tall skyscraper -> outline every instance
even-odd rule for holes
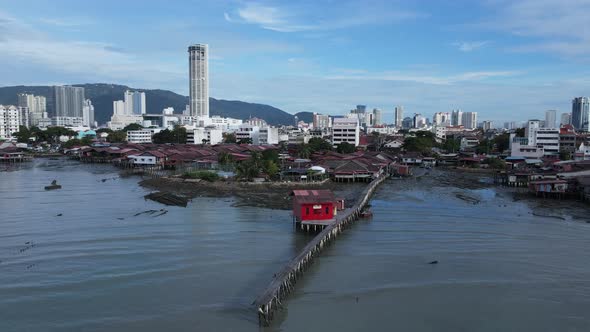
[[[375,108],[374,110],[373,108],[373,118],[372,125],[375,126],[380,126],[383,124],[382,119],[382,110],[380,109]]]
[[[482,129],[485,131],[491,130],[493,126],[493,122],[491,121],[483,121],[482,124]]]
[[[545,120],[544,127],[547,128],[556,128],[556,115],[557,111],[555,110],[547,110],[545,113]]]
[[[563,125],[570,125],[571,123],[571,113],[562,113],[561,115],[561,119],[560,124]]]
[[[94,107],[89,99],[84,100],[83,113],[83,125],[89,127],[94,127],[94,121],[95,123],[94,114]]]
[[[590,110],[590,98],[586,97],[578,97],[573,99],[572,104],[571,123],[577,131],[583,131],[587,132],[589,128]]]
[[[123,100],[115,100],[117,101],[113,101],[113,115],[124,115],[126,114],[125,103]]]
[[[452,110],[451,117],[451,125],[454,126],[458,126],[463,125],[463,111],[459,109],[455,110]]]
[[[31,126],[37,126],[40,120],[45,117],[46,107],[46,98],[43,96],[36,96],[32,94],[18,94],[18,106],[28,108],[29,112],[29,121]]]
[[[394,110],[394,124],[396,128],[402,128],[403,116],[403,106],[396,106]]]
[[[477,112],[462,112],[462,122],[461,124],[467,129],[473,129],[477,128]]]
[[[53,112],[52,117],[73,117],[82,118],[84,99],[85,101],[84,88],[80,87],[66,86],[54,86]]]
[[[209,97],[208,62],[208,44],[195,44],[188,47],[189,57],[189,103],[191,116],[209,117]]]
[[[144,92],[132,91],[127,90],[124,95],[125,109],[125,113],[128,115],[139,115],[146,114],[146,105],[145,94]]]

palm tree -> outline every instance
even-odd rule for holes
[[[307,159],[311,156],[312,152],[312,151],[308,144],[302,143],[304,144],[299,145],[298,150],[298,155],[300,158]]]

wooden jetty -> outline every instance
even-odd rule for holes
[[[268,326],[273,317],[276,310],[282,306],[282,300],[292,291],[297,280],[301,278],[304,272],[313,262],[314,258],[318,256],[326,245],[334,241],[339,234],[348,226],[353,222],[358,219],[374,191],[387,177],[385,174],[370,183],[360,195],[360,200],[351,208],[345,210],[336,216],[336,221],[327,226],[319,233],[303,248],[301,252],[292,259],[276,274],[269,285],[265,290],[254,302],[258,315],[260,325]]]

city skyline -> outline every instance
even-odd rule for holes
[[[197,8],[204,13],[198,21],[190,14],[198,5],[186,2],[173,6],[166,2],[151,2],[143,5],[137,17],[126,17],[132,4],[109,1],[93,4],[58,1],[49,3],[37,1],[5,2],[0,14],[5,38],[0,42],[6,51],[0,58],[6,85],[35,84],[68,84],[101,82],[127,84],[136,88],[161,88],[189,95],[186,72],[186,46],[197,42],[209,44],[211,48],[210,64],[211,96],[273,105],[290,113],[306,111],[337,115],[360,103],[383,110],[383,118],[389,123],[393,117],[395,105],[404,105],[407,114],[445,112],[456,108],[479,113],[481,118],[499,123],[539,117],[547,110],[556,110],[559,114],[570,111],[573,97],[590,95],[590,85],[584,65],[590,49],[584,41],[590,38],[584,30],[571,28],[585,20],[583,13],[590,4],[574,1],[523,1],[450,4],[432,2],[423,5],[379,2],[369,8],[359,1],[346,1],[328,11],[329,3],[251,2],[234,1],[200,2]],[[543,18],[549,14],[557,24],[549,24]],[[29,8],[36,8],[44,16],[32,15]],[[132,33],[136,38],[125,38]]]

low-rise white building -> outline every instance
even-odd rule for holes
[[[511,157],[519,157],[531,159],[539,159],[544,155],[544,151],[543,147],[533,145],[529,145],[529,140],[525,137],[516,137],[515,134],[511,134],[510,141]]]
[[[84,125],[84,121],[82,117],[54,117],[51,119],[52,125],[56,126],[67,127],[83,127]]]
[[[279,133],[278,128],[274,127],[263,127],[265,128],[260,128],[259,133],[259,137],[258,141],[259,145],[271,145],[278,144],[279,142]]]
[[[460,145],[460,149],[463,150],[473,148],[478,146],[479,145],[479,141],[477,138],[473,137],[463,137],[461,140]]]
[[[397,129],[394,127],[381,126],[379,127],[367,127],[366,132],[366,133],[370,135],[371,133],[376,132],[383,135],[389,135],[397,133]]]
[[[332,143],[334,147],[335,147],[344,142],[358,146],[360,138],[360,130],[358,118],[336,118],[333,120],[332,135]]]
[[[223,140],[223,130],[213,127],[198,127],[194,129],[187,129],[187,143],[192,144],[208,144],[213,145],[220,144]]]
[[[560,130],[555,128],[539,128],[534,131],[536,146],[542,147],[546,156],[551,155],[559,155],[560,141]]]
[[[253,126],[249,124],[243,123],[245,124],[240,125],[236,131],[235,132],[236,139],[239,143],[241,141],[243,142],[247,140],[249,140],[254,144],[258,144],[259,132],[260,128],[257,126]]]
[[[112,130],[121,130],[128,125],[133,124],[143,124],[144,118],[140,115],[124,115],[114,114],[111,119],[107,124],[108,128]],[[80,119],[82,123],[82,118],[80,118]]]
[[[135,130],[131,130],[127,131],[127,141],[130,143],[142,144],[143,143],[152,143],[152,141],[153,135],[161,131],[161,129],[157,128],[144,128],[146,129]]]

